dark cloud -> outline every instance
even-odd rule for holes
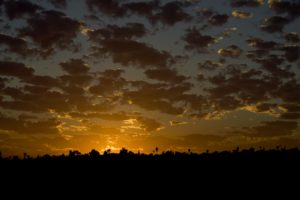
[[[291,18],[295,18],[300,16],[300,3],[297,1],[290,1],[282,0],[284,1],[273,0],[269,0],[268,3],[270,8],[280,14],[283,13],[288,13]]]
[[[179,75],[175,69],[148,69],[150,70],[145,71],[145,73],[148,78],[171,83],[176,84],[180,83],[188,79],[184,76],[183,75]]]
[[[201,70],[209,70],[207,71],[217,70],[223,66],[223,64],[219,62],[214,62],[210,60],[208,60],[203,63],[198,63],[198,68]]]
[[[284,63],[285,60],[281,58],[280,58],[276,55],[270,55],[266,58],[262,59],[257,59],[255,60],[256,62],[261,64],[261,67],[265,70],[269,72],[273,75],[277,77],[286,78],[290,78],[295,76],[295,73],[290,71],[289,67],[285,68],[280,67],[281,64]]]
[[[264,1],[262,0],[232,0],[231,5],[231,6],[236,7],[257,7],[263,5]]]
[[[78,32],[83,24],[66,16],[65,14],[57,11],[43,11],[43,12],[35,15],[28,19],[28,26],[19,30],[20,36],[25,37],[29,37],[43,49],[51,49],[55,47],[62,49],[68,48],[72,44],[74,43],[73,39],[76,38]]]
[[[298,33],[294,32],[289,32],[291,33],[286,33],[285,36],[286,41],[289,42],[294,43],[298,43],[300,40]]]
[[[178,1],[172,1],[160,7],[160,12],[159,12],[155,15],[150,17],[150,20],[154,23],[160,22],[163,24],[172,26],[177,23],[183,21],[188,21],[192,19],[192,16],[191,16],[183,10],[184,3],[182,3]]]
[[[295,45],[296,46],[285,46],[281,48],[282,52],[283,50],[285,54],[284,55],[285,59],[290,62],[294,62],[298,60],[299,60],[300,54],[300,47]]]
[[[273,50],[280,45],[276,42],[272,41],[266,41],[259,38],[251,38],[246,40],[249,46],[250,46],[257,49],[264,50],[269,50],[267,51]]]
[[[246,129],[248,133],[246,135],[250,137],[274,137],[291,135],[297,129],[298,125],[299,124],[295,121],[281,121],[277,120],[279,121],[269,121],[261,122],[261,125],[255,127],[249,128],[245,128],[245,131]]]
[[[28,55],[30,52],[28,48],[27,43],[25,40],[18,38],[9,36],[9,35],[0,34],[0,45],[2,45],[6,46],[8,51],[24,56]]]
[[[21,18],[25,15],[26,15],[30,16],[35,14],[37,11],[42,9],[41,7],[26,0],[8,0],[10,1],[5,1],[4,3],[6,15],[8,16],[8,18],[12,20],[17,18]]]
[[[66,8],[67,6],[67,1],[65,0],[49,0],[50,3],[57,8]]]
[[[193,29],[188,29],[186,34],[183,39],[187,43],[185,47],[188,50],[196,50],[201,52],[211,44],[214,43],[215,39],[212,37],[208,35],[203,35],[195,28],[191,28]]]
[[[275,93],[274,91],[274,97],[280,98],[286,102],[287,103],[299,103],[300,101],[300,85],[297,81],[293,79],[293,80],[288,81],[281,85]]]
[[[263,22],[261,26],[260,26],[262,30],[270,33],[281,32],[286,24],[290,23],[290,20],[287,18],[279,16],[273,16],[271,17],[266,17]]]
[[[55,135],[59,133],[57,126],[61,123],[55,119],[49,119],[42,121],[38,121],[34,122],[30,121],[26,121],[21,119],[16,119],[9,117],[3,116],[1,113],[0,118],[0,129],[3,130],[16,132],[20,134],[31,135],[39,134],[46,135],[50,134],[51,135]]]
[[[121,3],[117,1],[113,0],[102,0],[98,1],[94,0],[86,0],[88,7],[91,11],[99,11],[105,15],[112,17],[127,17],[131,14],[136,14],[144,17],[149,20],[150,24],[156,24],[159,22],[163,24],[172,26],[179,22],[192,20],[192,16],[185,12],[184,9],[188,4],[178,1],[172,1],[165,4],[161,6],[161,2],[156,0],[148,2],[135,2]]]
[[[93,49],[95,50],[95,55],[110,55],[115,63],[119,63],[125,65],[123,66],[134,65],[143,68],[150,67],[148,66],[154,67],[158,67],[163,68],[167,67],[172,58],[170,54],[164,51],[160,51],[152,47],[147,46],[145,43],[142,43],[131,40],[113,39],[110,39],[101,41],[102,48],[97,47]]]
[[[143,24],[137,23],[128,23],[126,26],[122,27],[120,27],[116,25],[108,25],[104,28],[98,29],[94,31],[90,31],[88,32],[89,40],[96,42],[100,42],[104,39],[131,39],[134,37],[141,37],[145,36],[147,32],[145,27]]]
[[[27,79],[32,77],[34,72],[35,71],[31,68],[26,67],[24,64],[15,62],[4,61],[0,61],[0,75],[5,76],[9,76],[16,77],[22,79]]]
[[[98,78],[98,84],[93,86],[89,89],[92,94],[107,96],[114,95],[114,93],[119,92],[120,92],[122,88],[128,84],[126,80],[121,76],[124,71],[122,70],[107,70],[101,73],[103,74]]]
[[[269,99],[269,94],[276,91],[279,86],[281,82],[277,77],[267,77],[269,76],[260,77],[263,72],[255,70],[254,69],[243,72],[238,69],[234,69],[232,75],[229,75],[229,70],[226,75],[224,74],[220,74],[209,78],[209,80],[212,84],[216,86],[206,90],[210,93],[210,99],[213,101],[222,102],[225,97],[225,102],[229,100],[232,102],[240,100],[244,105],[265,101]],[[236,99],[232,98],[232,96],[238,98]]]
[[[137,121],[140,123],[141,128],[145,131],[149,132],[156,131],[161,130],[159,129],[163,128],[163,125],[159,122],[153,119],[141,117],[140,117],[138,119],[137,117]]]
[[[300,112],[300,105],[296,104],[281,104],[283,105],[279,105],[286,110],[288,112]]]
[[[131,2],[124,4],[124,8],[129,11],[129,13],[135,14],[143,16],[147,18],[151,21],[153,14],[154,16],[154,11],[159,9],[160,7],[160,1],[158,0],[152,0],[154,1]]]
[[[209,18],[209,23],[216,26],[221,26],[225,24],[226,23],[227,23],[229,16],[225,14],[216,14],[214,15]]]
[[[89,71],[89,67],[80,59],[70,59],[69,61],[60,63],[60,65],[64,71],[71,75],[76,75],[85,74]]]
[[[300,113],[296,113],[289,112],[285,113],[284,113],[280,115],[281,120],[282,119],[291,120],[295,120],[300,119]]]
[[[218,54],[225,57],[229,57],[236,58],[240,56],[242,52],[242,48],[241,50],[238,46],[234,45],[232,45],[226,48],[222,48],[218,50]]]
[[[119,1],[111,0],[86,0],[87,5],[90,10],[90,11],[97,12],[97,11],[102,13],[108,16],[115,17],[124,17],[126,14],[126,9],[123,8],[119,3]]]

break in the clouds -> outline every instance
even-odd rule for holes
[[[156,147],[183,151],[190,149],[197,151],[212,150],[229,150],[238,147],[250,147],[299,146],[300,94],[299,70],[300,62],[299,23],[300,17],[299,2],[291,0],[207,0],[195,1],[173,0],[128,0],[124,1],[110,0],[81,0],[77,1],[57,0],[1,0],[0,6],[0,150],[5,154],[20,154],[26,151],[33,154],[52,153],[60,153],[75,149],[82,151],[88,151],[93,148],[100,150],[126,147],[135,151],[151,152]]]

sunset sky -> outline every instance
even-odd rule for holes
[[[3,155],[21,154],[25,152],[33,155],[44,154],[59,154],[74,150],[85,152],[95,149],[102,151],[106,149],[118,150],[124,146],[132,151],[151,152],[157,147],[160,151],[168,150],[201,152],[207,150],[232,150],[238,146],[242,148],[256,147],[273,148],[277,146],[300,147],[300,1],[294,0],[115,0],[0,0],[0,150]]]

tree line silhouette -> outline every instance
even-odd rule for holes
[[[51,155],[47,154],[40,156],[33,157],[25,153],[24,153],[23,157],[17,156],[13,156],[3,157],[0,151],[0,162],[23,162],[46,161],[50,161],[54,162],[59,161],[78,161],[82,162],[89,161],[101,162],[120,161],[151,161],[184,161],[201,162],[203,163],[217,161],[242,162],[265,162],[263,163],[272,162],[300,162],[300,150],[297,148],[288,149],[284,147],[278,147],[275,149],[266,150],[262,148],[258,149],[252,148],[240,150],[239,146],[235,150],[229,151],[219,151],[211,152],[207,151],[203,153],[193,153],[190,149],[186,152],[166,151],[159,152],[157,146],[152,153],[148,154],[139,152],[135,153],[123,147],[118,153],[114,153],[109,149],[103,152],[102,155],[98,150],[93,149],[88,153],[83,154],[76,150],[70,150],[68,154],[56,155]]]

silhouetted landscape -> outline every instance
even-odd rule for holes
[[[279,164],[288,163],[296,163],[300,161],[300,150],[297,148],[287,149],[283,147],[278,147],[275,149],[270,150],[260,149],[255,149],[253,148],[241,150],[238,148],[232,151],[219,151],[211,152],[207,151],[203,153],[194,153],[189,150],[186,152],[166,151],[160,152],[157,147],[151,154],[139,153],[141,152],[135,153],[124,148],[120,149],[119,153],[114,153],[109,149],[102,154],[93,148],[89,153],[83,154],[76,150],[70,151],[66,156],[65,154],[59,155],[51,155],[47,154],[40,156],[32,157],[24,152],[23,157],[16,156],[2,157],[0,153],[0,159],[1,163],[27,163],[46,162],[50,163],[61,162],[79,162],[86,163],[91,162],[108,163],[117,161],[134,162],[146,162],[150,163],[161,162],[198,162],[204,165],[213,162],[244,162],[253,163],[257,162],[265,164],[275,162]]]

